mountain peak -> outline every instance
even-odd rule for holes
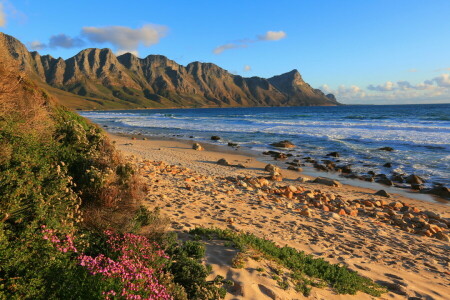
[[[1,34],[0,40],[13,58],[21,62],[25,70],[41,79],[42,83],[72,93],[74,97],[79,97],[82,105],[75,107],[104,108],[183,107],[221,107],[254,106],[290,106],[313,105],[338,105],[331,97],[311,88],[302,78],[297,69],[268,79],[258,77],[246,78],[234,75],[213,63],[193,62],[185,67],[162,55],[150,55],[142,59],[129,52],[116,56],[111,49],[88,48],[66,60],[53,58],[45,55],[41,56],[37,53],[31,54],[24,45],[12,37]]]

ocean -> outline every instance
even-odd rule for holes
[[[427,105],[379,105],[320,107],[277,107],[231,108],[176,109],[89,111],[79,113],[98,124],[107,126],[107,130],[113,133],[125,133],[140,134],[158,137],[177,137],[183,139],[190,139],[201,142],[225,145],[229,142],[239,143],[242,148],[261,152],[274,149],[269,144],[283,140],[289,140],[298,146],[291,153],[295,155],[307,156],[317,159],[325,159],[324,155],[336,151],[340,153],[339,164],[351,164],[354,171],[363,174],[369,170],[389,175],[393,172],[418,175],[426,179],[428,187],[438,183],[450,186],[450,104],[431,104]],[[217,142],[209,140],[212,135],[219,135],[222,139]],[[377,150],[382,147],[391,147],[395,150],[391,152]],[[387,161],[393,164],[392,168],[382,167]]]

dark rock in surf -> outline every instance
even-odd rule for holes
[[[221,139],[219,136],[211,136],[211,140],[217,141]]]
[[[388,151],[390,152],[393,151],[395,150],[391,147],[381,147],[383,148],[380,148],[377,150]]]
[[[337,152],[332,152],[330,153],[329,153],[325,156],[334,157],[340,157],[340,154]]]
[[[392,168],[392,164],[388,162],[389,163],[385,163],[383,166],[383,167],[388,168]]]
[[[275,142],[277,143],[273,143],[270,145],[276,147],[281,148],[292,148],[296,147],[293,143],[288,140],[283,140],[285,141]]]

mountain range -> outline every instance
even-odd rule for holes
[[[74,109],[106,109],[190,107],[291,106],[340,105],[332,94],[325,95],[322,91],[313,88],[303,80],[299,72],[295,70],[269,78],[252,77],[248,78],[233,74],[212,63],[192,62],[185,67],[161,55],[150,55],[142,59],[130,53],[117,56],[109,49],[101,49],[91,48],[83,50],[69,59],[55,58],[49,55],[40,55],[37,51],[31,52],[19,41],[11,36],[0,33],[0,45],[7,49],[7,55],[16,60],[27,74],[60,100],[65,105]]]

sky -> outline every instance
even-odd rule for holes
[[[450,103],[450,0],[444,0],[326,0],[256,1],[242,0],[212,1],[201,0],[181,1],[167,0],[152,1],[80,0],[76,1],[32,0],[0,0],[0,30],[17,38],[31,50],[66,59],[86,48],[111,48],[116,53],[132,52],[142,58],[152,54],[162,54],[184,66],[193,61],[212,62],[232,73],[247,77],[256,76],[267,78],[297,69],[312,87],[319,88],[326,93],[334,93],[339,102],[350,104]]]

